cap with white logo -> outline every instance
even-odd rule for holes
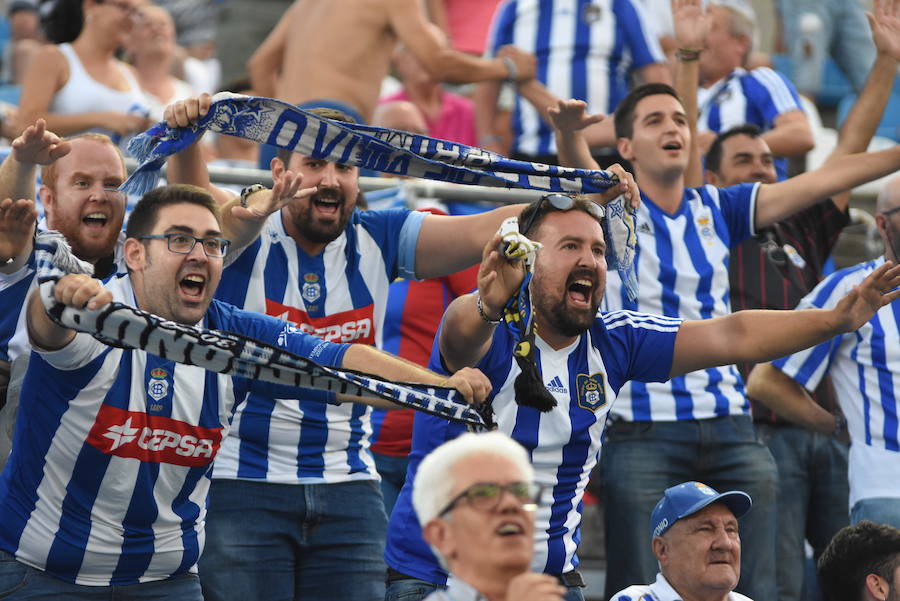
[[[665,532],[678,520],[696,513],[713,503],[720,502],[726,505],[736,518],[740,518],[748,512],[753,504],[749,495],[741,491],[732,491],[721,493],[702,483],[694,481],[690,481],[668,488],[652,512],[651,521],[651,537],[660,536]]]

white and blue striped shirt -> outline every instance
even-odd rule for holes
[[[400,209],[394,210],[355,212],[343,233],[316,256],[308,256],[285,231],[280,211],[269,218],[259,238],[244,250],[225,270],[216,298],[248,310],[275,316],[295,324],[300,329],[329,341],[381,345],[389,285],[397,276],[414,277],[415,251],[419,228],[426,214]],[[358,404],[331,406],[253,395],[237,410],[229,436],[224,442],[214,466],[214,478],[263,480],[274,483],[309,484],[379,479],[369,448],[371,429],[369,406]]]
[[[590,112],[612,113],[630,89],[628,81],[632,71],[653,63],[666,62],[658,40],[646,23],[642,7],[630,0],[507,0],[495,12],[487,46],[489,55],[494,56],[501,45],[512,44],[537,56],[537,78],[555,95],[562,98],[576,98],[586,101]],[[530,155],[556,154],[553,129],[544,123],[536,109],[521,97],[517,97],[512,115],[513,151]]]
[[[850,507],[862,498],[900,497],[900,424],[898,420],[898,400],[900,396],[900,302],[895,302],[879,310],[872,319],[855,332],[844,334],[814,347],[777,360],[772,364],[809,390],[814,390],[827,372],[831,377],[839,404],[846,419],[852,443],[849,458]],[[882,258],[836,272],[825,279],[799,303],[798,308],[832,308],[856,285],[885,262]]]
[[[551,411],[543,413],[534,408],[519,406],[515,401],[514,382],[520,370],[513,357],[514,342],[507,328],[497,328],[489,351],[477,366],[490,379],[493,390],[490,398],[497,427],[523,445],[529,453],[535,472],[536,482],[545,487],[545,495],[535,515],[535,554],[532,566],[534,571],[560,575],[578,566],[576,551],[579,542],[583,493],[591,471],[596,463],[607,414],[619,391],[628,380],[664,381],[670,372],[675,339],[682,320],[624,311],[601,314],[590,329],[568,347],[555,351],[536,336],[535,358],[545,384],[558,403]],[[442,585],[447,576],[423,540],[418,520],[411,504],[413,478],[420,462],[432,449],[464,432],[464,426],[418,412],[414,423],[412,448],[407,479],[391,515],[385,558],[390,567],[407,575]],[[442,372],[436,348],[429,367]]]
[[[698,131],[724,132],[734,127],[748,123],[756,124],[763,132],[773,129],[776,118],[783,113],[795,110],[802,110],[798,94],[793,84],[781,74],[766,67],[761,67],[749,71],[739,68],[720,81],[707,88],[699,88],[698,93],[698,103],[700,112],[698,122]],[[787,177],[787,159],[776,159],[776,166],[779,180]]]
[[[0,548],[22,562],[69,582],[90,586],[126,585],[163,579],[194,570],[202,548],[210,466],[229,425],[235,401],[242,401],[251,389],[264,394],[299,395],[301,390],[217,374],[136,351],[108,347],[86,334],[78,334],[65,348],[51,352],[33,352],[22,387],[12,452],[0,480]],[[214,300],[204,320],[204,325],[230,331],[282,346],[327,365],[340,365],[347,345],[327,343],[270,317],[242,311]],[[116,301],[136,305],[128,276],[116,278],[107,285]],[[317,397],[322,404],[332,397],[322,392],[304,390],[305,398]]]
[[[758,184],[742,184],[722,189],[709,186],[685,189],[685,197],[675,214],[665,212],[643,194],[637,217],[637,245],[636,270],[639,286],[639,297],[635,302],[629,299],[616,272],[609,271],[604,307],[609,310],[626,309],[692,320],[705,319],[731,314],[728,263],[731,248],[752,234]],[[628,421],[669,421],[712,418],[718,416],[748,414],[749,410],[742,379],[734,365],[691,372],[664,383],[648,384],[633,382],[623,387],[612,413],[616,418]]]

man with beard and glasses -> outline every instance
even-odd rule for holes
[[[207,600],[230,598],[377,599],[384,595],[384,564],[381,559],[387,523],[373,459],[369,449],[370,411],[361,407],[325,407],[316,403],[295,403],[254,394],[239,410],[213,469],[207,548],[200,565]],[[240,252],[225,271],[218,297],[238,306],[282,318],[326,340],[381,345],[389,284],[399,276],[415,279],[433,278],[453,273],[479,262],[482,247],[505,218],[519,213],[522,206],[511,206],[472,216],[442,216],[406,210],[354,211],[359,193],[358,168],[294,153],[283,153],[271,161],[273,177],[294,170],[316,191],[309,197],[298,197],[268,219],[259,238]],[[223,203],[235,200],[212,185],[196,143],[170,158],[168,175],[172,181],[203,185]],[[211,98],[204,96],[176,103],[167,109],[167,123],[174,127],[187,126],[207,112]],[[348,121],[347,115],[322,109],[311,111],[324,117]],[[250,186],[242,195],[251,199],[269,194]],[[606,200],[623,192],[628,184],[623,183],[606,192]],[[633,182],[619,167],[622,182]]]
[[[234,409],[252,391],[283,397],[314,399],[323,404],[364,399],[214,372],[140,350],[109,346],[89,335],[61,327],[51,320],[37,289],[29,298],[27,329],[34,351],[24,379],[14,445],[7,468],[0,477],[0,587],[6,600],[62,599],[80,601],[107,599],[202,601],[196,565],[204,545],[204,526],[211,465],[230,426]],[[330,366],[376,374],[383,378],[454,387],[470,402],[483,400],[489,389],[485,376],[472,369],[448,379],[366,345],[326,342],[272,317],[241,310],[213,298],[231,242],[224,237],[219,207],[206,191],[190,186],[166,186],[149,191],[136,205],[129,218],[122,252],[127,271],[104,284],[84,274],[70,274],[58,279],[53,292],[57,301],[71,308],[101,309],[113,300],[140,308],[172,323],[235,332]],[[374,400],[379,407],[394,406],[390,401]]]
[[[898,432],[898,393],[900,386],[900,302],[881,309],[852,336],[838,336],[815,347],[754,368],[748,380],[748,393],[787,419],[823,434],[833,434],[840,425],[835,416],[814,402],[808,391],[814,390],[826,373],[831,377],[851,440],[848,465],[850,492],[850,523],[867,520],[900,527],[900,436]],[[893,177],[879,195],[876,207],[876,224],[884,246],[884,255],[878,259],[838,271],[826,278],[802,300],[798,307],[832,307],[844,292],[852,288],[887,261],[896,262],[900,256],[900,177]]]
[[[58,231],[64,236],[77,257],[94,265],[94,276],[103,280],[125,271],[122,255],[123,234],[122,229],[126,207],[126,195],[117,189],[128,175],[121,152],[107,135],[96,133],[88,133],[64,139],[47,130],[43,119],[39,119],[12,142],[12,150],[0,167],[0,200],[0,233],[0,376],[0,408],[8,396],[8,405],[0,413],[0,469],[8,456],[16,410],[15,394],[6,394],[6,383],[11,376],[24,374],[30,348],[25,323],[25,301],[30,290],[36,286],[33,244],[36,216],[34,197],[36,168],[42,165],[40,199],[46,214],[46,228]],[[281,177],[275,198],[256,198],[252,207],[223,212],[223,232],[238,244],[246,243],[246,237],[256,232],[257,201],[278,201],[282,191],[291,196],[297,193],[298,179]],[[14,360],[18,362],[14,372],[10,369]],[[267,216],[270,208],[261,209]]]
[[[606,249],[597,207],[585,198],[550,195],[529,205],[518,219],[524,234],[540,244],[530,284],[535,331],[534,354],[538,370],[557,404],[548,413],[517,403],[514,382],[521,371],[513,350],[518,342],[506,326],[497,327],[502,310],[518,291],[525,275],[521,261],[509,261],[499,255],[500,234],[485,246],[478,278],[479,292],[455,299],[446,312],[429,367],[448,372],[475,365],[491,380],[492,392],[488,398],[499,430],[510,435],[529,451],[538,484],[552,491],[545,496],[553,502],[537,510],[533,570],[554,575],[568,588],[566,600],[583,600],[577,555],[583,491],[598,457],[606,417],[619,392],[630,380],[663,382],[686,372],[746,360],[779,356],[790,348],[805,348],[836,333],[853,331],[900,291],[890,292],[900,268],[882,269],[830,311],[747,311],[715,318],[689,321],[623,310],[597,313],[606,288]],[[391,517],[386,558],[396,580],[388,588],[386,600],[417,599],[445,583],[447,576],[423,540],[411,503],[415,471],[424,456],[442,442],[459,435],[463,429],[445,420],[416,415],[408,477]]]
[[[826,601],[900,601],[900,531],[895,527],[864,521],[857,524],[845,527],[835,535],[818,562],[817,574]]]

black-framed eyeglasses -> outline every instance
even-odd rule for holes
[[[534,511],[538,508],[543,490],[542,486],[534,483],[524,482],[514,482],[507,484],[502,484],[490,482],[482,482],[471,485],[451,500],[437,516],[442,517],[450,511],[464,498],[474,509],[485,512],[491,512],[499,506],[503,492],[508,492],[519,502],[525,511]]]
[[[168,251],[178,254],[190,254],[198,242],[201,243],[201,246],[207,256],[213,258],[220,258],[224,257],[231,243],[228,239],[215,237],[203,238],[198,238],[189,234],[177,232],[165,234],[146,235],[138,237],[139,240],[144,240],[163,239],[167,240]]]
[[[526,235],[531,229],[541,209],[541,205],[545,202],[549,203],[555,210],[563,211],[567,211],[571,209],[575,206],[575,198],[566,194],[555,193],[546,195],[541,197],[536,208],[529,217],[524,227],[519,229],[520,234]],[[592,201],[587,201],[586,205],[587,211],[600,222],[605,216],[605,211],[604,207]]]
[[[900,211],[900,206],[899,206],[883,211],[881,211],[880,214],[886,217],[896,212]]]
[[[115,7],[124,12],[133,19],[140,19],[143,15],[140,7],[121,0],[98,0],[98,4],[106,4]]]

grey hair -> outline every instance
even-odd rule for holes
[[[715,5],[726,10],[729,14],[729,32],[732,37],[746,37],[748,41],[748,47],[742,61],[742,65],[746,65],[753,50],[756,40],[755,16],[742,7],[736,6],[726,1],[719,0]]]
[[[534,482],[534,471],[527,452],[521,445],[504,433],[497,431],[482,434],[466,433],[439,446],[424,458],[419,466],[414,482],[412,502],[420,523],[423,527],[437,516],[439,512],[450,502],[455,483],[450,470],[462,460],[474,455],[491,455],[507,459],[517,468],[523,481]]]

